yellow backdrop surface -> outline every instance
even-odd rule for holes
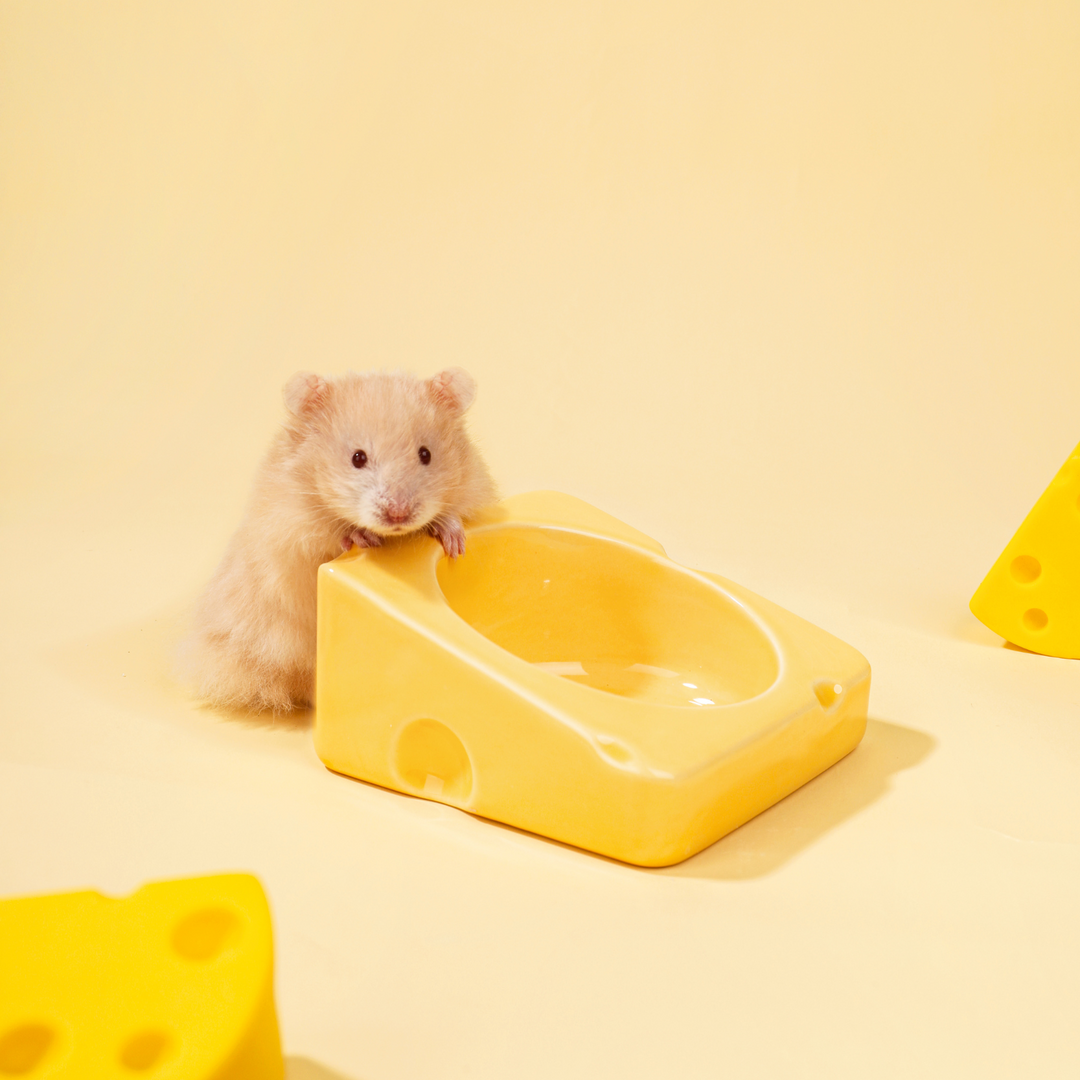
[[[1080,436],[1080,10],[1071,2],[461,3],[300,2],[52,3],[9,0],[0,7],[0,528],[3,541],[0,756],[0,895],[94,887],[120,894],[147,880],[238,869],[260,875],[276,918],[279,1015],[294,1077],[433,1078],[1077,1076],[1080,958],[1080,665],[1006,648],[967,613],[967,599]],[[731,577],[852,643],[874,666],[869,733],[852,756],[712,848],[672,870],[645,872],[325,772],[303,721],[275,726],[202,709],[171,681],[168,657],[181,620],[235,528],[253,469],[280,418],[280,386],[292,372],[399,367],[426,375],[453,363],[469,369],[481,386],[471,425],[505,493],[550,487],[579,496],[660,540],[676,560]]]

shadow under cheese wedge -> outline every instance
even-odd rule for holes
[[[870,677],[867,660],[844,642],[729,581],[676,565],[655,541],[577,499],[550,491],[509,498],[470,524],[465,556],[451,562],[433,539],[417,536],[370,551],[353,551],[320,568],[315,748],[328,768],[639,865],[662,867],[687,858],[790,793],[854,749],[865,730]]]
[[[1080,658],[1080,445],[1077,446],[1029,513],[970,600],[970,610],[985,625],[1012,644],[1037,653],[1064,658]]]

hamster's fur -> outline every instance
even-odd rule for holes
[[[283,389],[288,418],[258,470],[246,514],[197,607],[191,632],[181,651],[181,671],[201,695],[217,705],[284,712],[311,704],[314,688],[317,568],[352,546],[377,547],[384,537],[423,530],[433,533],[451,558],[464,552],[463,519],[496,499],[493,480],[466,430],[463,415],[475,397],[475,381],[462,369],[448,369],[425,381],[402,373],[350,373],[333,379],[300,372]]]

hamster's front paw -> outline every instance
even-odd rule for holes
[[[459,518],[453,517],[432,523],[430,530],[439,541],[448,557],[455,558],[463,554],[465,550],[465,535],[462,523]]]
[[[382,543],[382,538],[376,534],[365,529],[361,528],[348,533],[341,541],[343,550],[348,551],[354,544],[358,549],[379,547]]]

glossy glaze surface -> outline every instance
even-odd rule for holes
[[[473,534],[466,556],[457,561],[439,560],[437,582],[452,609],[488,639],[546,672],[578,684],[636,700],[693,708],[744,701],[766,691],[777,678],[779,667],[775,646],[748,613],[717,586],[653,554],[624,544],[563,529],[539,528],[490,528]]]
[[[315,748],[329,768],[634,863],[655,866],[680,862],[779,800],[854,749],[865,729],[870,677],[867,661],[852,647],[729,581],[681,568],[652,539],[582,501],[553,491],[507,498],[466,528],[466,555],[451,562],[431,538],[415,537],[371,551],[349,553],[320,569]]]

